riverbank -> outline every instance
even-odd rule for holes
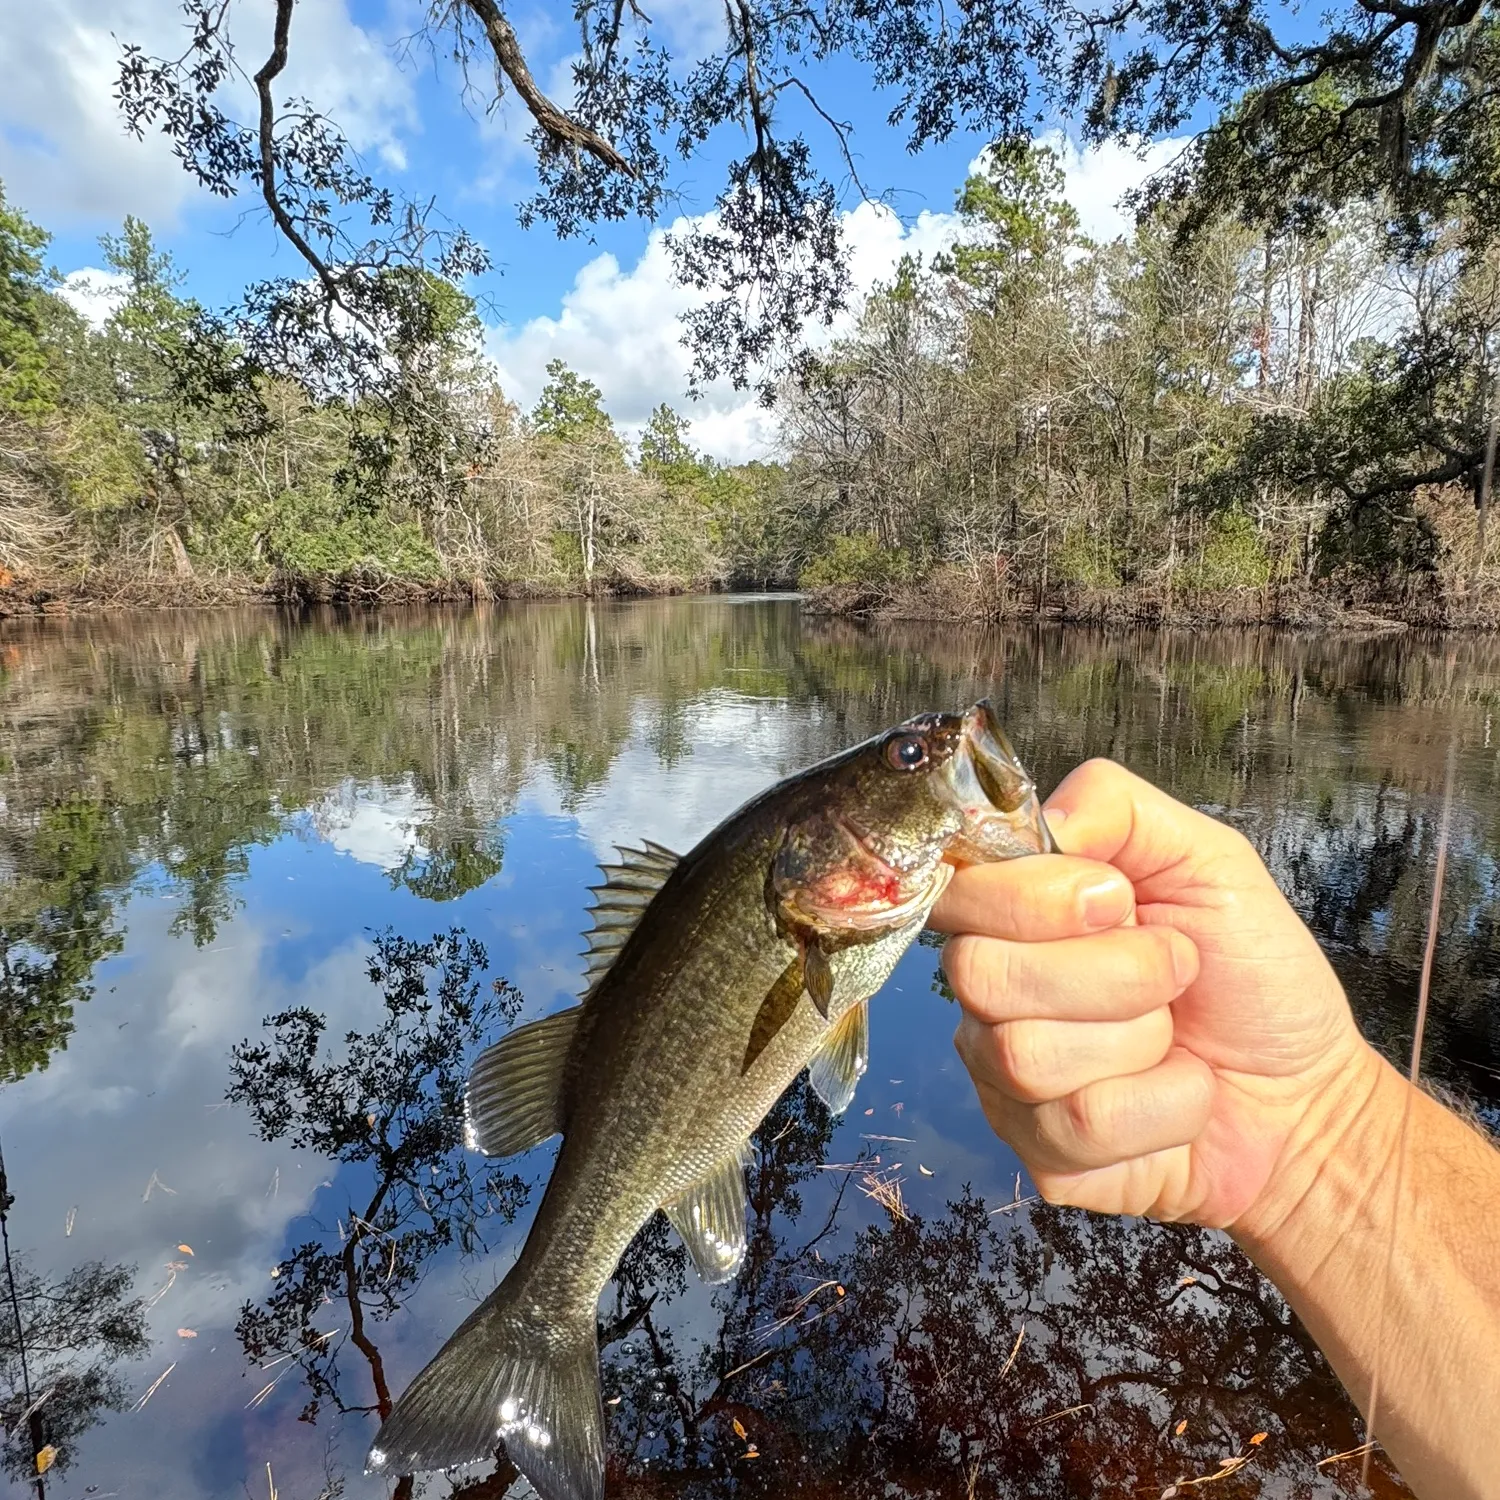
[[[1166,595],[1151,588],[1092,589],[1068,585],[1054,587],[1040,601],[1033,590],[1000,596],[946,577],[902,585],[847,584],[806,590],[803,606],[808,615],[857,621],[983,624],[1042,622],[1063,624],[1168,627],[1270,627],[1369,631],[1413,629],[1500,631],[1500,600],[1452,597],[1435,588],[1392,599],[1338,589],[1239,589]],[[90,573],[46,578],[0,577],[0,618],[117,611],[144,611],[262,606],[293,608],[326,605],[378,609],[444,604],[467,605],[510,599],[645,598],[790,586],[703,579],[609,577],[587,589],[579,579],[407,578],[371,570],[320,576],[276,574],[262,579],[229,574],[142,574],[93,569]]]
[[[356,571],[324,576],[276,574],[262,579],[230,574],[142,574],[93,569],[90,573],[49,577],[0,577],[0,617],[59,615],[117,610],[141,611],[253,606],[297,607],[329,604],[371,609],[438,604],[472,604],[504,599],[558,599],[589,596],[614,598],[661,597],[716,590],[714,580],[612,577],[587,588],[579,581],[554,579],[410,578],[374,571]]]
[[[886,622],[1011,623],[1032,621],[1065,624],[1161,627],[1277,627],[1295,629],[1401,630],[1408,628],[1485,631],[1500,630],[1500,599],[1487,595],[1466,597],[1450,595],[1436,588],[1410,590],[1404,597],[1382,597],[1373,591],[1356,592],[1330,584],[1324,588],[1249,588],[1169,594],[1152,587],[1096,589],[1073,585],[1054,586],[1040,599],[1033,589],[1000,594],[967,586],[968,579],[945,578],[901,585],[840,585],[814,589],[805,596],[804,610],[811,615]]]

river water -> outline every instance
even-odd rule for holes
[[[568,1004],[579,986],[587,888],[612,844],[649,838],[681,850],[772,779],[920,709],[994,696],[1020,753],[1047,788],[1086,755],[1109,754],[1246,831],[1335,958],[1369,1037],[1396,1059],[1409,1050],[1446,760],[1453,753],[1458,791],[1424,1070],[1500,1121],[1500,944],[1493,913],[1500,840],[1500,649],[1478,640],[1187,633],[868,631],[804,617],[792,599],[713,599],[302,619],[222,613],[6,624],[0,635],[0,1042],[13,1301],[0,1308],[0,1376],[8,1480],[26,1484],[36,1447],[50,1449],[42,1494],[305,1499],[390,1492],[359,1469],[386,1392],[398,1392],[513,1259],[549,1166],[552,1147],[507,1164],[465,1157],[452,1110],[468,1060],[507,1026]],[[930,947],[918,946],[872,1006],[872,1064],[846,1117],[833,1122],[799,1085],[762,1129],[751,1170],[752,1251],[738,1281],[712,1293],[693,1282],[661,1222],[639,1240],[601,1304],[613,1495],[1153,1496],[1190,1477],[1219,1497],[1360,1495],[1358,1460],[1325,1462],[1363,1439],[1352,1405],[1275,1295],[1219,1235],[1047,1210],[985,1124],[949,1044],[956,1017]],[[491,1466],[401,1492],[498,1497],[510,1475]],[[1372,1493],[1406,1493],[1378,1462]]]

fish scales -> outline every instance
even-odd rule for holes
[[[368,1459],[370,1469],[396,1474],[469,1462],[501,1445],[544,1500],[601,1500],[605,1433],[594,1335],[598,1299],[631,1239],[661,1207],[709,1280],[732,1274],[745,1248],[743,1158],[749,1137],[801,1070],[813,1063],[812,1083],[837,1110],[847,1103],[864,1065],[863,1011],[926,920],[955,862],[1014,857],[1051,848],[1036,793],[985,702],[963,714],[925,714],[776,785],[742,807],[679,862],[656,846],[622,855],[596,906],[596,956],[614,953],[579,1007],[514,1031],[479,1059],[469,1085],[472,1130],[483,1148],[510,1155],[560,1132],[564,1139],[525,1245],[513,1269],[411,1384],[382,1428]]]

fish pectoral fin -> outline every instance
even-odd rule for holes
[[[808,1071],[809,1083],[830,1111],[836,1115],[842,1113],[852,1100],[859,1080],[867,1070],[869,1050],[868,1002],[861,1002],[851,1008],[835,1023],[810,1061]]]
[[[829,958],[816,941],[809,941],[804,955],[803,974],[805,989],[822,1017],[827,1019],[833,996],[834,979]]]
[[[563,1130],[563,1074],[582,1007],[573,1007],[516,1029],[479,1056],[469,1077],[465,1095],[466,1144],[490,1156],[511,1156],[530,1149]]]
[[[803,960],[800,955],[790,962],[765,996],[754,1020],[742,1068],[742,1075],[746,1073],[791,1017],[801,997],[804,985]]]
[[[678,1197],[662,1205],[665,1215],[681,1237],[702,1280],[711,1284],[726,1281],[736,1273],[745,1253],[747,1203],[743,1172],[751,1154],[748,1140]]]

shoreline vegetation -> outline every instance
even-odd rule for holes
[[[688,418],[662,403],[635,429],[617,427],[593,382],[556,360],[529,410],[500,391],[474,299],[431,271],[391,270],[400,309],[375,395],[320,387],[315,367],[266,365],[264,330],[182,296],[180,271],[135,218],[101,244],[111,283],[86,305],[43,264],[48,235],[0,196],[0,614],[239,604],[387,606],[511,598],[606,597],[795,587],[811,612],[880,619],[1492,629],[1500,622],[1500,570],[1485,539],[1499,409],[1487,351],[1500,341],[1500,259],[1467,242],[1463,223],[1413,249],[1381,233],[1379,207],[1352,207],[1308,232],[1259,233],[1222,218],[1183,238],[1180,208],[1159,207],[1108,245],[1083,235],[1054,152],[1035,144],[989,151],[957,195],[955,242],[928,262],[906,256],[830,339],[779,377],[775,457],[727,464],[695,448]]]
[[[150,577],[100,570],[89,576],[29,579],[0,574],[0,620],[103,613],[242,608],[307,609],[328,606],[373,610],[591,598],[616,602],[687,596],[798,594],[807,615],[869,624],[932,623],[1169,627],[1231,627],[1368,632],[1419,630],[1500,631],[1500,611],[1486,601],[1450,601],[1418,596],[1407,601],[1340,599],[1325,591],[1235,589],[1173,597],[1148,589],[1106,591],[1058,585],[1046,597],[975,586],[971,579],[941,575],[894,587],[847,584],[800,588],[795,579],[738,584],[702,579],[614,579],[597,583],[592,593],[547,581],[473,578],[419,579],[372,572],[352,572],[324,577],[204,575]]]

